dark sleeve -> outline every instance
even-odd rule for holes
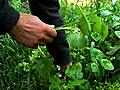
[[[14,8],[9,5],[8,0],[0,0],[0,34],[4,34],[9,32],[9,31],[13,29],[17,22],[18,22],[20,14],[19,15],[19,11],[18,13]]]
[[[56,27],[60,26],[64,24],[64,22],[61,15],[59,11],[60,6],[59,5],[59,0],[29,0],[30,7],[32,14],[37,16],[44,22],[48,24],[55,25]],[[53,58],[54,58],[56,66],[57,65],[58,65],[62,66],[67,64],[71,62],[72,60],[70,56],[70,49],[68,43],[66,39],[66,35],[65,30],[59,30],[61,31],[57,31],[57,37],[54,38],[52,43],[47,43],[47,45],[46,45],[48,49],[48,50]]]

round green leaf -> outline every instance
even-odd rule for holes
[[[103,67],[108,70],[113,70],[114,68],[113,64],[108,60],[106,59],[101,59],[100,64],[101,62],[102,67]]]
[[[73,80],[80,79],[84,78],[83,77],[83,73],[81,72],[82,70],[82,65],[79,61],[79,63],[77,63],[72,66],[68,66],[67,71],[66,69],[65,74]]]
[[[91,57],[93,62],[95,62],[96,60],[101,61],[99,60],[103,59],[104,55],[104,53],[100,50],[96,48],[92,48],[94,49],[90,49],[92,50],[91,53]],[[94,60],[95,58],[95,61]]]
[[[98,65],[95,63],[91,63],[91,66],[92,72],[98,72],[99,70]]]
[[[99,33],[92,33],[91,36],[95,41],[97,41],[101,39],[101,37]]]
[[[76,51],[78,51],[84,47],[85,43],[85,38],[83,34],[75,33],[71,34],[69,34],[67,38],[67,40],[69,44],[70,48],[71,48]]]

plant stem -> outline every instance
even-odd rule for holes
[[[63,28],[63,27],[72,25],[73,24],[79,23],[81,21],[75,21],[77,22],[73,22],[68,24],[63,25],[59,27],[53,28],[56,30],[62,30]],[[65,29],[65,28],[64,27],[64,29]]]
[[[43,55],[45,58],[46,56],[39,46],[38,47],[38,48]]]
[[[75,28],[77,26],[72,26],[70,27],[62,27],[54,29],[56,30],[61,30],[68,29],[66,30],[70,29],[74,30],[78,30],[79,29]]]

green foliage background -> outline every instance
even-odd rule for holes
[[[107,1],[99,2],[99,0],[96,0],[96,2],[89,5],[84,6],[80,5],[83,12],[79,11],[74,3],[67,2],[62,0],[62,2],[60,2],[60,7],[61,5],[60,11],[66,24],[68,24],[69,28],[70,29],[66,30],[67,35],[67,39],[70,45],[71,51],[71,56],[73,60],[73,66],[68,68],[65,73],[68,76],[73,80],[69,81],[66,81],[66,75],[62,81],[61,81],[59,77],[61,74],[59,68],[61,67],[53,65],[53,59],[48,52],[46,48],[46,46],[41,46],[40,45],[38,49],[31,49],[19,44],[10,37],[9,34],[1,35],[0,38],[0,89],[3,90],[7,89],[8,90],[28,90],[26,89],[33,90],[69,90],[67,89],[71,88],[74,90],[119,90],[120,88],[120,43],[119,39],[120,35],[120,2],[112,3],[114,2]],[[31,14],[29,8],[29,2],[26,0],[9,0],[10,4],[17,10],[21,13],[26,13]],[[88,24],[90,24],[91,28],[91,31],[87,30],[89,28],[83,27],[85,28],[80,28]],[[86,24],[81,25],[81,23],[85,21],[84,17],[89,22]],[[75,22],[80,20],[79,27]],[[72,41],[76,41],[77,42],[72,42]],[[81,30],[84,29],[83,31]]]

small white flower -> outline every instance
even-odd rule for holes
[[[37,57],[40,58],[40,56]]]
[[[57,69],[60,70],[60,68]]]
[[[59,70],[60,70],[60,66],[56,65],[56,66],[58,69]]]
[[[57,64],[56,67],[59,67]]]
[[[100,52],[100,50],[97,51]]]
[[[20,8],[18,5],[17,8]]]
[[[3,48],[6,48],[4,47],[6,46],[2,45]]]
[[[114,59],[116,58],[115,56]]]
[[[34,53],[34,51],[31,52]]]
[[[62,74],[59,74],[58,77],[62,77]]]

